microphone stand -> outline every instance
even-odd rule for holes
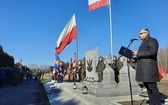
[[[130,91],[131,101],[131,105],[133,105],[133,100],[132,93],[132,89],[130,77],[130,67],[128,61],[128,57],[127,59],[127,63],[128,73],[129,83]],[[129,44],[126,48],[129,48],[132,43],[134,40],[131,40]]]
[[[127,63],[128,73],[129,83],[130,91],[131,101],[131,105],[133,105],[133,100],[132,93],[132,89],[130,77],[130,67],[128,61],[128,57],[127,59]],[[130,46],[134,40],[130,40],[130,42],[128,46],[125,48],[128,48],[123,51],[124,53]],[[121,55],[117,60],[116,62],[123,56]]]

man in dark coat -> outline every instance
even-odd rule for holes
[[[144,85],[147,89],[148,94],[149,98],[149,105],[161,105],[160,100],[160,94],[157,85],[157,83],[155,83],[160,81],[159,77],[158,68],[157,59],[158,45],[159,47],[158,41],[150,36],[150,33],[148,29],[141,29],[139,32],[139,37],[142,41],[141,45],[140,46],[138,51],[133,51],[133,55],[137,57],[137,64],[136,77],[136,81],[141,82],[143,82]]]

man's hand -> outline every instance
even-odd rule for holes
[[[137,57],[135,56],[137,56],[137,51],[132,51],[133,56]]]

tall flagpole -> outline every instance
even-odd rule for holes
[[[76,39],[76,62],[78,62],[78,36]]]
[[[111,53],[112,63],[113,61],[113,43],[112,30],[112,20],[111,7],[111,0],[109,0],[109,13],[110,27],[110,41]]]
[[[76,43],[76,62],[78,62],[78,36],[77,34]],[[76,15],[75,17],[75,22],[76,20]],[[77,26],[76,25],[76,27],[77,27]]]
[[[109,9],[110,23],[110,32],[111,46],[111,51],[112,63],[113,61],[113,43],[112,30],[112,21],[111,8],[111,0],[109,0]],[[131,105],[133,105],[133,101],[132,94],[131,82],[129,82],[130,84],[130,91],[131,101]],[[129,81],[130,79],[130,74],[129,76]],[[127,71],[129,72],[129,70]],[[128,73],[128,74],[129,74],[130,73]]]

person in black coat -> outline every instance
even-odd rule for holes
[[[58,73],[58,83],[63,83],[64,75],[64,62],[62,61],[60,61],[59,66],[60,64],[59,68],[60,66]]]
[[[149,105],[161,105],[160,100],[160,94],[157,85],[157,83],[155,83],[160,81],[159,76],[158,70],[157,57],[158,49],[159,45],[157,40],[156,39],[151,37],[150,34],[149,30],[144,28],[139,31],[139,37],[142,42],[140,46],[138,51],[133,51],[133,55],[136,56],[137,60],[136,80],[136,81],[141,82],[143,82],[144,85],[147,89],[148,94],[149,98]]]

